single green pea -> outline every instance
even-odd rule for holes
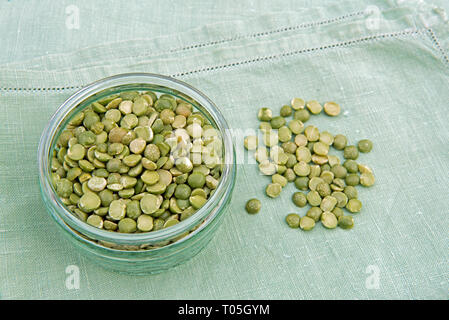
[[[259,164],[259,168],[260,172],[264,175],[272,175],[276,173],[277,169],[277,168],[276,164],[273,163],[268,160],[264,160]]]
[[[310,173],[310,167],[307,163],[303,161],[300,161],[294,165],[293,169],[296,175],[299,176],[308,176]]]
[[[306,195],[309,204],[311,205],[309,206],[320,206],[321,202],[321,197],[317,191],[312,190]]]
[[[334,141],[334,137],[331,133],[327,131],[324,131],[320,133],[320,137],[319,141],[326,144],[326,145],[330,146],[332,145]]]
[[[161,156],[160,151],[156,144],[148,144],[145,149],[144,152],[144,156],[149,160],[156,162],[160,157]],[[153,141],[154,143],[154,140]]]
[[[92,226],[96,227],[97,228],[102,229],[103,227],[103,219],[99,216],[95,214],[92,214],[87,218],[86,222]]]
[[[153,221],[153,231],[155,231],[163,229],[163,228],[165,221],[162,219],[158,218]]]
[[[109,211],[108,213],[111,218],[116,221],[118,221],[124,218],[126,214],[126,203],[121,200],[114,200],[110,203],[109,207]]]
[[[348,200],[353,199],[357,199],[358,195],[358,192],[354,186],[348,186],[344,187],[344,194],[347,196]]]
[[[182,221],[188,218],[193,215],[196,211],[196,209],[191,206],[190,206],[182,212],[180,216],[180,221]]]
[[[308,110],[304,108],[305,109],[300,109],[296,111],[295,112],[293,118],[297,120],[299,120],[304,123],[305,122],[307,122],[310,118],[310,114]]]
[[[369,172],[365,172],[367,173],[362,173],[360,176],[360,184],[365,187],[371,187],[375,182],[375,178],[373,174]]]
[[[342,228],[343,229],[351,229],[354,225],[354,220],[352,216],[342,216],[338,218],[338,226]]]
[[[301,229],[305,231],[309,231],[313,229],[315,225],[315,221],[314,219],[307,216],[301,217],[299,225]]]
[[[359,213],[362,208],[362,204],[360,200],[356,199],[350,199],[347,204],[346,207],[346,209],[352,213]]]
[[[182,172],[182,173],[186,173],[192,171],[193,167],[193,165],[189,158],[187,157],[182,157],[175,160],[175,164],[176,168]]]
[[[373,146],[373,142],[367,139],[364,139],[359,141],[357,146],[359,151],[363,153],[367,153],[371,151]]]
[[[341,110],[340,105],[334,102],[326,102],[324,105],[324,110],[327,115],[334,117],[338,115],[339,115],[340,112]]]
[[[288,127],[291,131],[292,133],[297,135],[298,134],[302,133],[304,130],[304,123],[297,119],[294,119],[289,122]]]
[[[273,117],[270,122],[272,128],[274,129],[278,129],[285,125],[286,121],[284,117],[280,116],[276,116],[278,117]]]
[[[96,194],[92,192],[85,192],[81,197],[78,204],[79,209],[87,213],[91,212],[100,207],[101,203],[100,197]]]
[[[191,189],[189,185],[185,184],[179,184],[181,185],[177,185],[174,195],[177,199],[181,199],[186,200],[190,197],[191,193]]]
[[[312,207],[307,211],[306,216],[307,216],[311,218],[316,222],[319,221],[322,213],[322,210],[318,207]]]
[[[347,170],[347,172],[352,173],[357,173],[358,171],[358,165],[356,161],[354,160],[349,159],[344,162],[343,165]]]
[[[307,198],[305,194],[301,192],[295,192],[292,197],[292,200],[295,205],[299,207],[302,207],[306,206],[307,202]]]
[[[358,174],[354,173],[351,173],[347,175],[345,179],[346,185],[351,186],[355,186],[359,184],[360,180],[360,178]]]
[[[285,164],[286,167],[289,168],[293,168],[296,163],[298,162],[295,155],[293,154],[286,153],[285,155],[286,155],[287,160]]]
[[[331,194],[336,200],[337,198],[337,202],[336,206],[341,208],[345,207],[348,201],[348,198],[346,194],[340,191],[336,191]]]
[[[142,181],[148,185],[152,185],[156,184],[159,180],[160,179],[159,175],[157,171],[152,171],[146,170],[141,176]]]
[[[127,217],[135,220],[136,219],[141,215],[140,202],[136,200],[132,200],[126,204],[126,215]]]
[[[139,154],[130,154],[132,155],[125,156],[122,161],[125,165],[129,167],[133,167],[137,165],[142,159],[142,156]],[[148,161],[149,161],[148,159],[144,158],[145,159]]]
[[[304,134],[310,142],[314,142],[319,140],[320,134],[318,128],[312,125],[310,125],[306,127],[304,131]]]
[[[272,118],[272,110],[268,108],[260,108],[258,112],[258,119],[261,121],[270,121]]]
[[[78,142],[85,147],[87,147],[93,145],[96,141],[96,134],[91,131],[83,131],[78,137]]]
[[[147,232],[152,230],[154,225],[153,222],[154,221],[153,217],[152,217],[148,215],[140,215],[137,219],[137,229],[143,232]]]
[[[292,141],[286,141],[288,142],[284,142],[281,146],[285,153],[294,155],[296,151],[297,147],[295,143]]]
[[[277,183],[282,186],[280,187],[285,187],[287,185],[288,181],[285,177],[280,174],[274,174],[272,177],[272,183]]]
[[[323,108],[318,101],[314,100],[313,100],[306,102],[306,106],[312,114],[319,114],[322,110]]]
[[[337,203],[337,199],[332,196],[327,196],[323,198],[320,205],[321,210],[326,211],[332,211],[335,207]]]
[[[109,172],[104,168],[97,168],[99,169],[95,169],[92,173],[92,176],[104,178],[107,178],[109,174]]]
[[[326,144],[322,142],[318,141],[313,145],[313,149],[314,153],[320,155],[325,156],[327,155],[329,150],[329,146]]]
[[[339,178],[342,179],[346,177],[347,175],[347,170],[344,166],[340,165],[333,165],[335,166],[331,167],[331,171],[334,175],[335,178]]]
[[[272,128],[270,122],[261,121],[259,125],[259,129],[263,132],[267,132],[272,130]]]
[[[302,190],[304,191],[308,189],[309,182],[309,178],[307,177],[299,177],[294,180],[295,186],[297,189]]]
[[[90,190],[97,192],[104,190],[107,184],[107,182],[105,178],[93,176],[93,177],[88,180],[87,184]]]
[[[72,193],[71,195],[70,193],[69,199],[71,203],[71,204],[76,205],[79,201],[80,197],[74,193]]]
[[[363,174],[364,173],[373,173],[373,170],[369,167],[365,165],[361,164],[358,164],[358,171]]]
[[[79,144],[75,144],[68,148],[67,155],[71,160],[77,161],[83,159],[86,153],[86,151],[83,145]]]
[[[320,178],[325,182],[330,185],[335,177],[334,173],[330,171],[324,170],[323,171],[323,167],[321,167],[321,173]]]
[[[287,126],[283,126],[279,128],[278,133],[278,138],[280,142],[285,142],[290,141],[292,137],[292,133],[290,129]]]
[[[132,106],[132,112],[137,116],[141,116],[145,115],[148,109],[148,102],[142,97],[138,97],[134,99],[134,102]]]
[[[110,172],[114,173],[118,173],[120,170],[122,164],[121,160],[117,159],[118,158],[113,158],[107,162],[106,169]]]
[[[167,228],[175,225],[179,223],[180,222],[176,219],[169,219],[165,221],[163,228]]]
[[[325,182],[321,182],[316,186],[316,190],[320,195],[322,197],[330,196],[331,194],[331,189],[329,184]]]
[[[342,150],[346,147],[347,143],[347,139],[344,135],[340,134],[337,134],[334,138],[333,147],[338,150]]]
[[[316,191],[316,190],[318,186],[319,185],[325,181],[322,178],[318,177],[314,177],[310,179],[308,183],[308,186],[310,190]]]
[[[275,198],[279,196],[282,190],[282,186],[280,184],[276,183],[272,183],[267,186],[265,191],[266,191],[267,196],[272,197],[270,198]]]
[[[61,197],[66,198],[70,196],[73,190],[73,185],[71,181],[67,179],[63,178],[56,182],[56,193]]]
[[[293,98],[291,101],[291,105],[293,109],[293,110],[297,110],[304,109],[305,105],[305,101],[303,99],[299,98]]]
[[[196,196],[191,196],[190,195],[189,200],[191,204],[195,209],[199,209],[200,208],[205,204],[207,200],[201,196],[199,195],[194,195]]]
[[[108,220],[104,220],[103,225],[104,229],[107,230],[111,231],[115,231],[118,227],[116,223]]]
[[[151,194],[145,194],[140,201],[140,207],[142,211],[146,214],[151,214],[155,212],[159,209],[162,203],[158,196]]]
[[[58,144],[62,147],[67,148],[68,144],[70,139],[74,137],[73,134],[74,133],[70,130],[63,130],[59,136],[58,140]],[[84,118],[84,114],[81,113],[83,116]]]
[[[291,116],[292,112],[292,107],[291,107],[288,105],[284,105],[280,110],[280,116],[284,117],[288,117]]]
[[[302,134],[299,134],[295,136],[294,140],[295,144],[299,147],[306,147],[308,143],[307,137],[306,136]],[[310,150],[309,151],[310,153]]]
[[[260,200],[254,198],[247,201],[245,208],[246,210],[249,214],[255,214],[259,212],[261,208],[261,204]]]
[[[136,154],[140,154],[143,153],[146,147],[146,141],[142,138],[137,138],[133,140],[132,140],[129,145],[129,149],[132,153]]]
[[[193,172],[188,178],[187,182],[191,188],[202,188],[204,185],[206,181],[206,177],[200,172]]]
[[[357,147],[353,146],[347,146],[344,148],[344,152],[343,155],[345,159],[350,159],[355,160],[357,159],[359,155],[359,151],[358,151]]]
[[[150,185],[146,187],[146,191],[147,191],[150,193],[160,195],[158,194],[162,194],[166,191],[167,187],[166,185],[159,182],[153,185]]]
[[[313,164],[311,165],[310,166],[310,171],[309,178],[318,177],[320,176],[321,172],[321,167],[319,165]]]
[[[338,223],[338,221],[336,217],[333,213],[328,211],[324,211],[321,215],[321,217],[320,219],[324,227],[328,228],[329,229],[333,229],[337,227]]]
[[[77,208],[73,209],[73,211],[74,215],[84,222],[86,222],[88,217],[88,214],[78,208]]]
[[[130,218],[124,218],[118,222],[118,226],[119,232],[124,233],[133,233],[137,231],[137,225],[136,221]]]
[[[244,147],[248,150],[256,150],[256,149],[258,145],[258,138],[255,136],[246,136],[244,140]]]
[[[286,222],[290,228],[299,228],[300,224],[300,217],[298,214],[290,213],[292,214],[288,214],[285,219],[286,221]]]

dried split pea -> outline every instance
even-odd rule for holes
[[[305,216],[300,219],[300,223],[299,225],[301,229],[305,231],[309,231],[313,229],[315,225],[315,221],[314,219],[307,216]]]
[[[290,213],[292,214],[288,214],[285,219],[286,221],[286,222],[290,228],[299,228],[300,224],[300,217],[298,214]]]
[[[337,103],[333,102],[328,102],[324,104],[324,110],[327,115],[331,116],[335,116],[339,115],[339,114],[341,110],[340,106]]]
[[[323,108],[319,102],[315,100],[310,100],[312,101],[308,101],[306,105],[310,112],[315,115],[320,113],[321,112]]]
[[[261,204],[260,200],[254,198],[252,199],[251,199],[247,202],[245,207],[246,211],[250,214],[255,214],[259,212],[261,208]]]

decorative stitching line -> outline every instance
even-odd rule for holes
[[[441,54],[445,63],[446,63],[449,68],[449,58],[445,51],[441,45],[437,37],[432,28],[429,28],[425,30],[428,32],[426,33],[427,35],[433,43],[434,45]]]
[[[229,67],[233,67],[247,64],[256,62],[272,60],[299,54],[304,53],[308,53],[321,50],[330,49],[352,45],[358,43],[374,40],[386,38],[390,38],[403,35],[415,34],[419,33],[420,30],[414,29],[405,31],[369,36],[353,40],[349,40],[344,42],[321,46],[304,49],[296,50],[279,54],[275,54],[237,62],[216,66],[208,67],[180,73],[171,76],[174,77],[180,77],[197,73],[212,71],[222,69]]]
[[[220,44],[246,38],[256,38],[273,34],[287,32],[310,27],[323,25],[345,20],[357,16],[364,15],[363,11],[358,11],[334,18],[315,22],[304,23],[299,25],[288,27],[284,27],[277,29],[264,32],[254,33],[253,34],[241,35],[231,38],[208,42],[201,44],[192,45],[184,47],[169,50],[170,53],[180,52],[193,49]],[[138,57],[143,55],[131,56],[134,57]]]
[[[264,61],[268,61],[300,54],[305,53],[309,53],[317,51],[342,47],[345,47],[356,44],[376,40],[396,37],[406,35],[417,34],[421,32],[420,30],[416,29],[408,30],[390,33],[380,34],[374,35],[332,44],[315,47],[296,50],[282,53],[258,57],[251,59],[229,63],[221,65],[212,66],[174,74],[170,77],[183,77],[189,75],[235,67],[249,64]],[[20,88],[6,87],[0,88],[3,91],[22,91],[26,92],[33,91],[58,91],[78,89],[83,88],[82,84],[77,86],[54,87],[44,88]]]
[[[207,47],[230,42],[236,41],[241,39],[250,38],[256,38],[270,35],[280,33],[288,32],[296,30],[301,29],[329,24],[336,22],[340,22],[350,18],[360,16],[366,14],[362,11],[358,11],[330,19],[313,22],[305,23],[289,27],[282,27],[277,29],[271,30],[265,32],[261,32],[243,35],[238,35],[234,37],[202,43],[185,46],[183,47],[173,48],[166,51],[155,53],[154,54],[148,53],[141,54],[123,57],[115,59],[114,60],[134,58],[143,57],[141,56],[150,57],[166,54],[169,53],[173,53],[182,52],[195,49]],[[89,63],[79,65],[79,66],[88,65]]]

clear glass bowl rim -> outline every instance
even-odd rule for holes
[[[56,220],[67,224],[80,233],[94,239],[108,242],[132,245],[155,243],[175,237],[205,221],[196,231],[198,232],[214,219],[220,210],[213,210],[221,206],[222,200],[228,197],[232,189],[232,180],[235,174],[235,152],[228,124],[216,106],[207,96],[197,89],[182,81],[163,75],[148,73],[124,73],[98,80],[80,89],[62,103],[53,115],[43,132],[39,143],[38,152],[39,179],[41,190],[51,200],[57,216]],[[222,135],[224,148],[224,155],[223,160],[224,164],[220,182],[215,192],[202,208],[189,218],[169,228],[146,233],[128,234],[108,231],[96,228],[82,221],[69,212],[56,194],[52,186],[49,173],[50,155],[54,137],[58,132],[60,123],[66,118],[69,113],[83,101],[94,94],[113,87],[117,87],[132,84],[146,84],[155,85],[178,91],[194,99],[209,113]]]

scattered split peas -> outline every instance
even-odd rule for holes
[[[253,151],[261,173],[272,177],[272,183],[268,184],[265,190],[267,196],[271,198],[279,197],[283,188],[291,181],[300,191],[293,193],[292,200],[298,208],[310,207],[304,216],[300,217],[296,212],[287,215],[285,221],[292,228],[300,228],[306,231],[313,229],[316,223],[320,221],[325,228],[333,229],[338,226],[343,229],[351,229],[354,225],[353,215],[345,215],[343,208],[354,215],[362,210],[362,202],[358,199],[357,186],[371,187],[375,182],[373,171],[367,166],[356,161],[361,153],[369,153],[373,147],[373,143],[367,139],[362,139],[355,145],[349,145],[347,137],[341,134],[334,135],[327,131],[321,131],[314,125],[305,125],[312,115],[317,115],[324,111],[328,116],[335,117],[341,113],[341,106],[335,102],[327,102],[322,105],[316,100],[305,101],[300,98],[293,98],[290,105],[285,105],[281,108],[279,117],[274,115],[270,108],[261,108],[258,113],[258,117],[261,122],[260,128],[263,133],[262,146],[256,136],[247,136],[244,141],[244,145],[247,150]],[[257,213],[261,208],[261,202],[256,199],[250,199],[245,206],[248,213]],[[342,152],[343,159],[335,155],[330,154],[331,147]],[[289,121],[284,118],[291,116],[294,118]]]

